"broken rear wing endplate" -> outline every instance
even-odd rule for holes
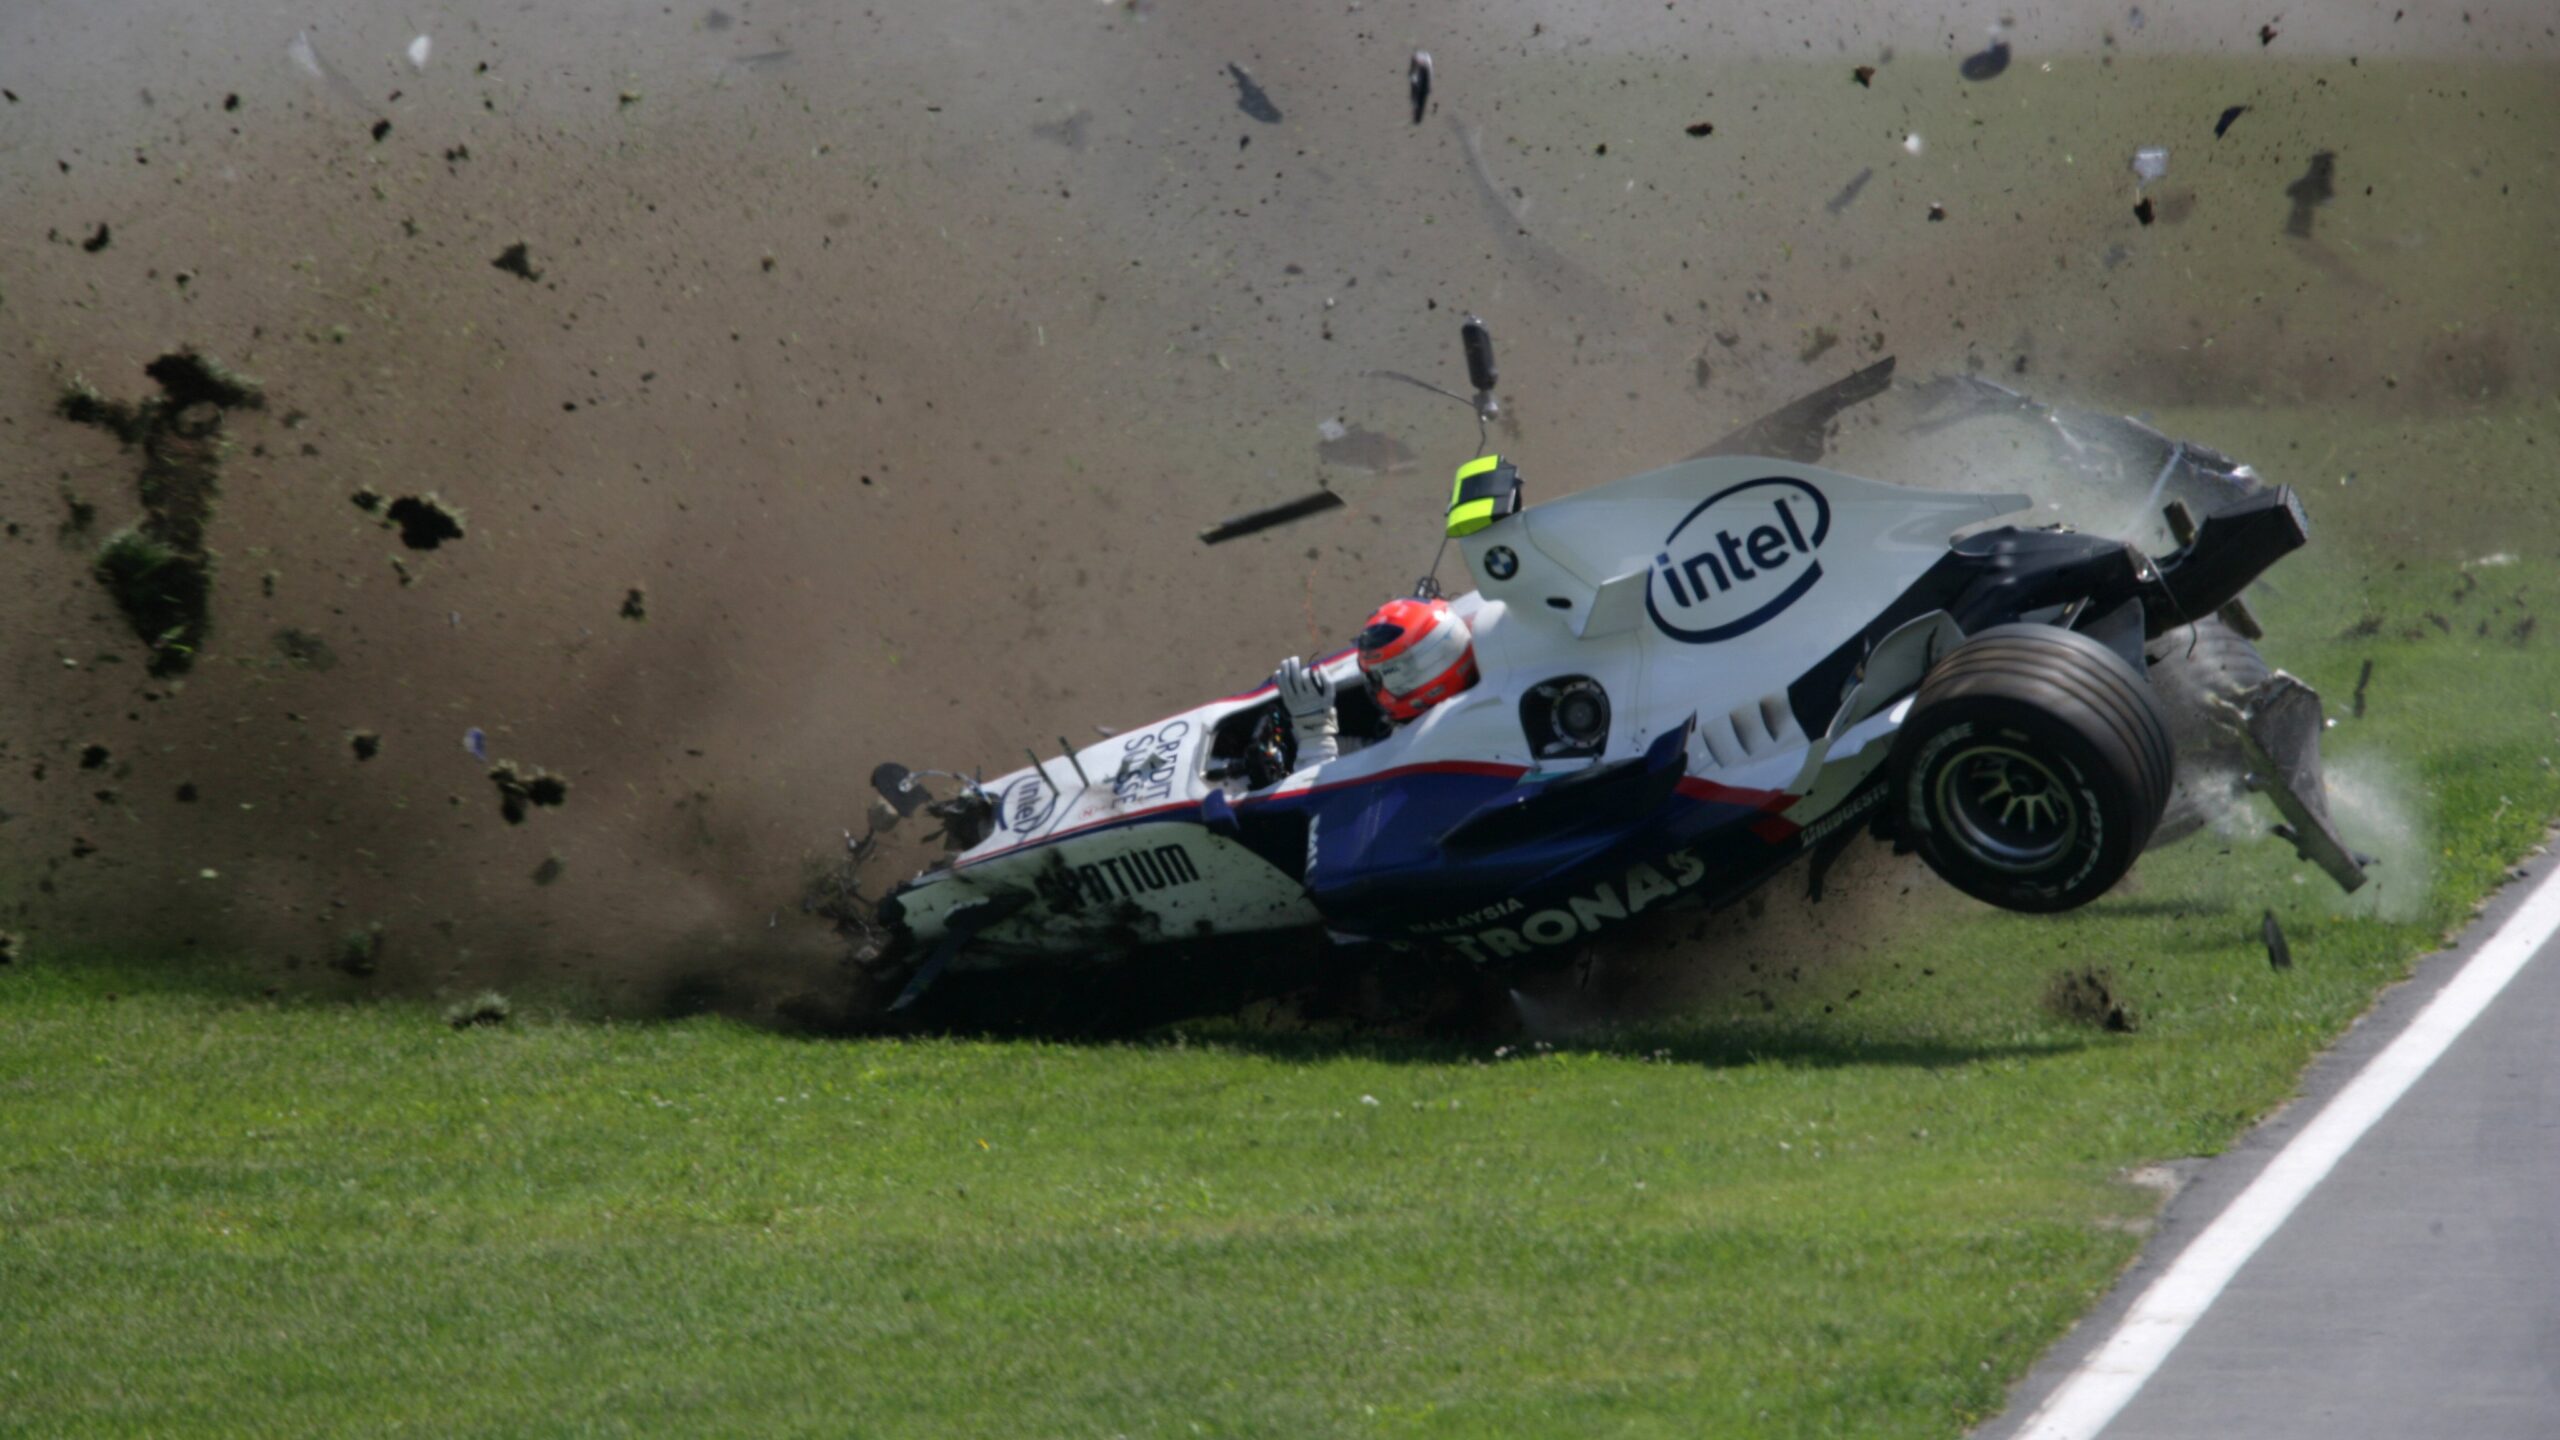
[[[2302,858],[2318,866],[2349,893],[2365,884],[2368,858],[2346,847],[2328,813],[2319,741],[2326,724],[2317,692],[2293,675],[2279,671],[2241,699],[2240,738],[2254,773],[2289,823],[2284,833]]]

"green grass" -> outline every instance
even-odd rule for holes
[[[1807,973],[1769,1011],[1732,988],[1642,1031],[1550,1049],[1261,1034],[1229,1024],[1133,1045],[792,1040],[716,1021],[598,1023],[520,995],[506,1024],[455,1031],[431,1002],[337,1005],[233,975],[44,953],[0,973],[0,1433],[40,1435],[1953,1435],[1983,1414],[2128,1260],[2157,1198],[2121,1178],[2136,1163],[2217,1151],[2287,1094],[2306,1061],[2471,907],[2560,805],[2557,634],[2518,644],[2471,628],[2526,579],[2505,568],[2457,603],[2451,570],[2303,580],[2267,606],[2286,663],[2344,705],[2362,659],[2377,659],[2370,716],[2332,732],[2332,764],[2398,786],[2407,811],[2381,899],[2338,900],[2273,845],[2198,841],[2147,861],[2130,891],[2064,920],[1997,915],[1935,894],[1914,900],[1909,932]],[[2058,971],[2106,964],[2141,1014],[2131,1036],[2065,1023],[2039,1003]],[[2286,918],[2297,968],[2271,973],[2254,938],[2261,907]],[[2369,610],[2391,617],[2375,638],[2331,638]]]

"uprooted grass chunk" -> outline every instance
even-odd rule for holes
[[[496,991],[486,991],[457,1003],[448,1009],[445,1016],[447,1024],[458,1030],[481,1026],[495,1026],[505,1023],[511,1015],[511,1004],[506,997]]]
[[[386,520],[399,528],[402,543],[412,550],[433,550],[446,542],[463,538],[465,530],[462,512],[448,505],[432,492],[422,496],[404,496],[392,501],[383,513]]]
[[[162,393],[139,403],[110,400],[81,379],[69,381],[56,402],[57,413],[72,422],[103,428],[144,453],[137,487],[145,518],[111,538],[98,553],[93,571],[115,600],[136,635],[152,648],[151,674],[164,677],[189,670],[208,632],[212,565],[203,541],[218,490],[222,451],[218,436],[226,411],[263,407],[261,387],[190,347],[164,354],[143,367]]]
[[[502,816],[510,825],[521,824],[532,807],[556,807],[564,804],[569,789],[567,778],[550,774],[537,767],[528,772],[512,760],[501,760],[486,773],[500,793]]]
[[[332,967],[346,974],[359,978],[369,977],[378,970],[385,944],[385,932],[382,924],[375,924],[347,931],[340,939],[330,962]]]
[[[191,667],[209,629],[210,557],[183,552],[140,529],[126,529],[110,538],[97,553],[92,572],[122,610],[135,634],[151,647],[150,673],[156,676],[179,675]]]
[[[199,403],[209,403],[221,409],[263,409],[264,397],[260,383],[231,371],[219,361],[190,347],[160,356],[145,367],[145,373],[163,388],[165,405],[174,412]]]

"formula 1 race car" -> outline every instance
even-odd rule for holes
[[[1589,936],[1674,906],[1732,903],[1801,857],[1820,873],[1862,832],[1914,851],[1955,888],[2004,909],[2062,912],[2104,895],[2156,837],[2177,790],[2181,730],[2205,726],[2237,747],[2292,821],[2295,843],[2352,889],[2365,863],[2337,840],[2320,799],[2318,698],[2292,676],[2269,675],[2235,631],[2242,589],[2309,536],[2297,497],[2202,449],[2178,446],[2180,542],[2155,558],[2125,539],[1993,523],[2028,506],[2026,496],[1923,491],[1832,472],[1764,421],[1730,443],[1683,462],[1531,507],[1513,466],[1481,457],[1461,470],[1445,527],[1478,587],[1449,601],[1473,637],[1477,683],[1405,724],[1389,720],[1350,650],[1326,658],[1343,736],[1338,757],[1302,766],[1289,716],[1268,682],[988,780],[881,766],[875,823],[923,811],[941,823],[947,857],[898,887],[856,926],[866,965],[910,1012],[951,986],[1086,973],[1178,951],[1192,977],[1249,953],[1239,940],[1282,935],[1435,954],[1493,970],[1562,959]],[[1490,342],[1468,333],[1479,404],[1491,409]],[[1790,408],[1797,423],[1828,419],[1819,395]],[[1880,391],[1890,362],[1842,383]]]

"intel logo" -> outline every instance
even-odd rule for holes
[[[1806,481],[1785,477],[1766,477],[1733,485],[1698,504],[1670,531],[1647,579],[1646,608],[1658,630],[1682,643],[1705,644],[1734,638],[1767,623],[1805,595],[1822,576],[1817,553],[1827,535],[1831,511],[1821,492]]]

